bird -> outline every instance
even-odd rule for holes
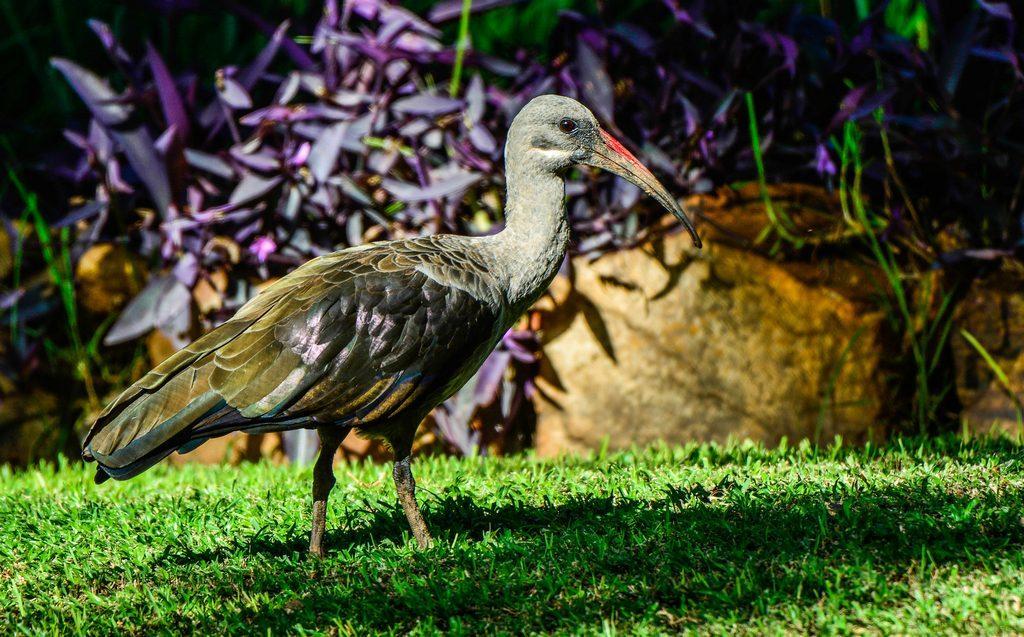
[[[677,217],[699,250],[702,241],[682,206],[624,145],[603,129],[589,108],[569,97],[548,94],[535,97],[522,107],[509,126],[504,152],[506,191],[504,228],[494,234],[479,236],[441,234],[368,243],[313,258],[261,291],[241,307],[233,317],[167,358],[116,397],[99,415],[83,441],[83,459],[97,462],[96,482],[134,477],[176,450],[184,453],[215,437],[234,431],[253,433],[316,428],[321,447],[313,468],[310,554],[323,557],[328,497],[335,484],[332,459],[349,430],[385,442],[394,453],[393,478],[398,498],[419,549],[429,548],[433,540],[417,503],[410,456],[416,429],[428,413],[467,382],[506,333],[547,288],[566,257],[570,236],[565,204],[565,174],[580,164],[607,170],[633,183]]]

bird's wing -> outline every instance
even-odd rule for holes
[[[362,424],[389,418],[423,397],[446,393],[460,370],[486,355],[495,340],[500,311],[495,301],[482,299],[488,287],[485,264],[448,254],[438,238],[376,244],[368,248],[344,251],[312,260],[257,295],[229,321],[175,354],[122,393],[99,417],[84,442],[86,456],[95,457],[115,478],[133,475],[189,440],[212,437],[234,429],[317,423]]]

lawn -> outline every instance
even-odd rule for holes
[[[262,464],[231,467],[158,468],[130,482],[96,486],[80,464],[0,474],[0,624],[25,633],[135,634],[234,631],[248,634],[487,633],[553,632],[566,634],[763,633],[770,632],[1011,633],[1024,631],[1024,449],[1009,442],[903,439],[869,449],[795,447],[769,450],[750,444],[663,447],[570,460],[421,458],[414,464],[426,517],[438,543],[431,551],[417,552],[396,503],[388,465],[340,465],[328,523],[329,557],[321,562],[304,554],[309,519],[310,468]]]

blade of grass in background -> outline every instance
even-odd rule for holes
[[[821,403],[814,433],[814,441],[816,445],[822,444],[821,436],[829,411],[838,406],[834,400],[835,390],[844,367],[852,349],[864,333],[866,326],[862,325],[857,329],[843,348],[834,368],[830,374],[825,395]]]
[[[453,72],[450,83],[449,92],[451,97],[455,97],[459,94],[461,80],[464,56],[469,42],[469,20],[472,0],[463,0],[462,5],[459,27],[459,31],[456,46],[456,54]]]
[[[13,167],[8,166],[6,171],[9,183],[13,185],[23,203],[24,209],[20,218],[22,228],[32,226],[40,244],[40,252],[50,279],[57,289],[66,318],[66,332],[71,344],[71,357],[76,370],[84,385],[91,405],[98,405],[99,401],[95,391],[89,360],[80,336],[73,273],[69,249],[70,237],[69,228],[65,227],[60,230],[57,243],[39,208],[37,195],[26,188]],[[16,282],[20,284],[21,263],[23,258],[23,234],[18,232],[15,264]],[[0,144],[10,156],[14,153],[6,139],[1,139]],[[17,325],[16,301],[12,313],[12,336]]]
[[[784,211],[780,210],[777,215],[767,188],[767,183],[761,148],[761,141],[758,128],[755,108],[752,93],[746,91],[744,95],[746,103],[749,125],[749,130],[752,150],[757,171],[759,187],[766,213],[771,223],[771,229],[775,230],[781,238],[794,244],[798,247],[803,246],[803,240],[793,235],[787,227],[793,227],[792,222]],[[766,235],[762,234],[759,240],[763,239]]]
[[[843,131],[843,141],[840,151],[841,164],[839,197],[844,216],[851,225],[858,227],[866,238],[873,257],[883,273],[895,303],[894,309],[890,305],[890,319],[908,343],[915,370],[914,421],[919,433],[926,434],[929,424],[937,420],[939,406],[949,388],[936,391],[931,382],[932,373],[947,342],[951,323],[952,291],[944,291],[937,311],[932,312],[930,300],[934,293],[930,277],[924,277],[915,297],[908,283],[912,276],[902,271],[897,257],[890,243],[880,241],[877,229],[887,226],[888,220],[869,210],[862,186],[863,165],[862,160],[862,134],[856,122],[846,121]],[[852,182],[848,176],[852,169]]]
[[[1013,402],[1017,421],[1017,440],[1020,441],[1024,428],[1024,403],[1011,386],[1008,376],[999,364],[981,343],[966,329],[961,329],[960,334],[980,355],[995,375],[1007,396]]]

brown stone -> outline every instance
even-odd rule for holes
[[[195,449],[185,454],[174,453],[169,457],[172,464],[179,465],[191,462],[202,464],[225,464],[236,465],[246,462],[253,462],[266,458],[279,462],[284,458],[280,446],[280,438],[278,434],[247,434],[237,431],[207,441]]]
[[[771,221],[766,212],[760,187],[757,183],[749,183],[737,188],[725,187],[708,194],[694,195],[683,200],[687,209],[699,214],[707,222],[700,225],[701,236],[707,241],[739,247],[766,254],[774,247],[771,241],[758,241]],[[820,187],[804,184],[769,184],[766,190],[779,223],[784,223],[792,235],[809,245],[819,245],[841,242],[855,235],[855,230],[845,223],[839,202],[834,196]],[[677,223],[671,217],[665,217],[662,222],[673,225]]]
[[[782,438],[831,440],[837,434],[854,443],[882,434],[878,421],[886,401],[879,368],[882,361],[882,313],[864,302],[869,272],[853,264],[780,263],[707,234],[705,251],[692,250],[688,236],[676,233],[632,249],[609,254],[591,263],[579,257],[573,261],[574,287],[569,299],[543,314],[544,353],[536,439],[540,455],[601,447],[606,436],[612,449],[659,441],[722,440],[733,437],[776,443]]]
[[[24,393],[13,393],[0,397],[0,464],[10,463],[20,467],[41,459],[54,457],[62,448],[63,433],[59,422],[57,398],[53,395],[42,390],[30,390]]]
[[[155,367],[165,360],[178,350],[168,337],[160,330],[153,330],[146,336],[146,345],[151,365],[151,367]]]
[[[956,329],[951,339],[956,367],[957,392],[963,407],[962,417],[969,430],[976,433],[1001,432],[1017,437],[1024,403],[1024,277],[1020,273],[1003,270],[975,282],[957,308],[954,322]],[[1006,377],[1009,387],[1000,379],[980,351],[964,337],[962,330],[974,337]]]
[[[220,291],[218,291],[210,281],[204,278],[200,278],[196,283],[193,289],[193,297],[196,303],[196,306],[200,314],[207,314],[218,311],[223,307],[223,299]]]
[[[75,276],[78,288],[78,298],[81,306],[90,312],[98,314],[110,314],[118,311],[141,290],[144,279],[144,271],[141,261],[121,246],[112,244],[98,244],[89,248],[78,261]]]

